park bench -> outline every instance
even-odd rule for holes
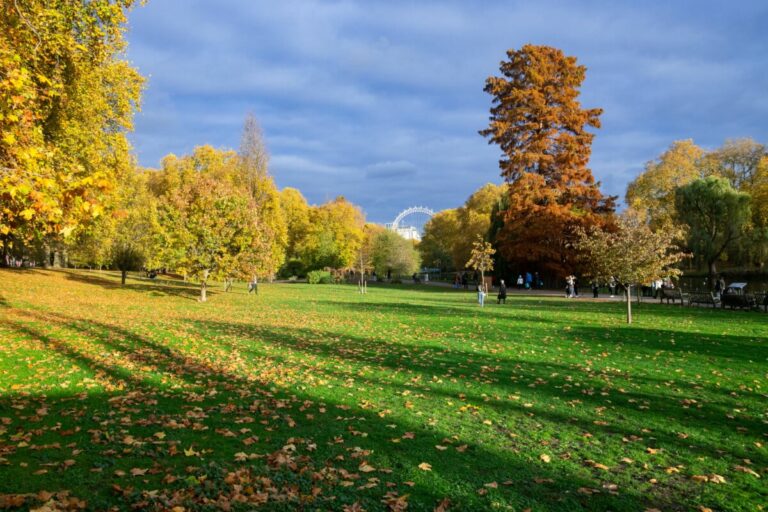
[[[727,306],[733,309],[737,308],[742,309],[753,309],[757,307],[757,303],[754,295],[748,294],[746,291],[747,283],[731,283],[725,290],[722,295],[721,298],[723,309]]]
[[[732,309],[738,308],[741,309],[751,309],[756,307],[756,300],[752,295],[742,294],[731,294],[727,293],[722,295],[722,302],[723,308],[728,307]]]
[[[681,289],[677,288],[661,288],[659,291],[660,302],[666,300],[668,305],[671,300],[674,304],[676,300],[679,300],[682,307],[686,298],[688,294],[684,294]]]
[[[713,308],[721,304],[720,296],[711,292],[700,292],[696,293],[691,293],[689,300],[689,306],[696,304],[700,305],[705,304],[711,304]]]

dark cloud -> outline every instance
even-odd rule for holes
[[[490,99],[481,91],[486,77],[496,72],[506,49],[530,43],[556,45],[589,67],[581,98],[583,105],[604,107],[603,128],[596,133],[591,168],[608,193],[622,195],[628,181],[675,139],[689,138],[713,148],[729,137],[750,136],[768,143],[766,54],[768,38],[762,24],[768,17],[768,4],[762,1],[671,3],[566,2],[352,1],[152,0],[131,14],[129,57],[149,79],[142,112],[137,118],[133,139],[141,164],[155,167],[166,153],[182,154],[203,143],[236,148],[245,114],[253,111],[261,122],[272,155],[271,170],[280,186],[298,187],[315,204],[342,194],[363,207],[372,221],[389,222],[401,209],[417,203],[440,209],[460,205],[474,189],[487,182],[499,182],[498,149],[476,134],[487,122]]]

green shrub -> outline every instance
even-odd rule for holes
[[[332,280],[331,273],[328,271],[318,270],[308,272],[307,277],[307,282],[310,284],[331,284]]]

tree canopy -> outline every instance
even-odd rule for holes
[[[587,264],[585,275],[605,284],[613,277],[625,287],[627,303],[627,322],[632,323],[631,300],[631,286],[647,283],[658,279],[677,276],[681,273],[676,264],[686,256],[679,250],[675,242],[681,233],[675,229],[669,229],[653,231],[636,213],[629,211],[618,217],[615,224],[608,229],[593,227],[589,230],[578,228],[576,247]]]
[[[125,133],[132,128],[133,114],[138,106],[143,79],[123,58],[126,13],[134,0],[103,0],[59,2],[31,0],[23,2],[3,2],[0,11],[0,202],[0,244],[4,249],[46,237],[67,238],[103,214],[118,178],[131,170],[133,163]]]
[[[575,262],[570,245],[574,227],[602,226],[614,209],[615,198],[603,196],[588,167],[593,135],[586,128],[599,128],[601,109],[583,109],[578,101],[579,89],[585,77],[586,68],[558,49],[546,46],[525,45],[519,50],[509,50],[505,61],[500,64],[501,76],[493,76],[486,79],[485,91],[493,97],[489,127],[479,132],[501,148],[503,156],[499,163],[502,175],[509,184],[509,208],[504,212],[505,225],[498,235],[498,247],[510,261],[535,262],[542,268],[563,275]]]
[[[679,219],[689,226],[688,241],[689,245],[694,251],[708,266],[711,282],[716,272],[716,262],[734,242],[746,235],[751,215],[749,194],[733,189],[727,179],[711,176],[690,183],[677,189],[676,196],[676,203]]]

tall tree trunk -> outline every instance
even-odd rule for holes
[[[627,323],[630,324],[632,323],[632,317],[631,294],[631,285],[626,285],[626,292],[627,314]]]
[[[126,283],[127,270],[121,270],[121,285],[123,285],[123,287]]]

